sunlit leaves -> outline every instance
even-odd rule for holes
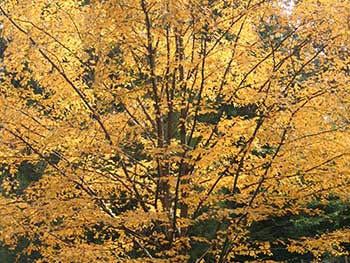
[[[31,243],[20,252],[29,256],[35,250],[38,262],[90,262],[138,260],[195,261],[221,262],[272,256],[271,243],[252,239],[251,229],[254,224],[282,216],[321,213],[307,205],[315,199],[325,202],[334,194],[342,200],[348,199],[349,125],[348,52],[348,4],[343,1],[298,1],[290,10],[280,1],[60,1],[20,1],[9,1],[2,3],[2,34],[7,46],[4,54],[0,101],[1,242],[14,248],[23,238]],[[313,238],[290,240],[288,251],[299,253],[311,252],[318,257],[325,251],[337,255],[342,252],[341,242],[348,242],[347,231],[338,230]]]

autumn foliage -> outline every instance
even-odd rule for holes
[[[0,3],[3,46],[0,99],[0,242],[10,250],[17,250],[17,260],[26,256],[34,262],[231,262],[272,258],[274,252],[272,247],[280,243],[289,253],[310,254],[317,259],[328,253],[341,256],[350,239],[350,230],[342,227],[316,235],[272,240],[254,238],[254,230],[258,224],[276,218],[303,214],[309,216],[322,215],[323,210],[311,203],[325,204],[334,197],[344,202],[348,201],[350,193],[349,147],[350,99],[349,80],[350,2],[338,0],[301,0],[288,7],[288,1],[246,0],[142,0],[86,1],[5,0]]]

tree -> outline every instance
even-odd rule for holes
[[[39,262],[90,262],[139,260],[193,262],[228,262],[240,258],[253,259],[272,254],[270,248],[281,241],[253,239],[254,226],[271,218],[302,214],[312,216],[321,213],[321,209],[309,205],[314,201],[326,202],[331,195],[346,201],[349,192],[348,107],[348,50],[349,36],[347,30],[349,4],[342,1],[297,1],[292,13],[286,11],[282,1],[149,0],[131,1],[34,1],[36,5],[8,0],[1,4],[3,36],[7,45],[3,59],[4,69],[1,86],[1,130],[0,157],[2,161],[0,236],[3,244],[14,249],[21,243],[26,245],[18,253]],[[340,254],[349,237],[348,229],[329,229],[324,234],[308,237],[296,236],[285,243],[290,252],[309,253],[318,258],[324,253]]]

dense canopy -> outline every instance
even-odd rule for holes
[[[145,262],[228,262],[266,260],[278,260],[277,254],[283,249],[289,257],[303,254],[316,259],[329,255],[339,256],[348,251],[350,238],[349,221],[333,224],[340,217],[327,214],[334,199],[340,207],[347,207],[350,193],[349,147],[350,101],[349,84],[350,2],[338,0],[300,0],[296,1],[250,0],[87,0],[81,1],[5,0],[0,3],[2,31],[1,45],[0,124],[0,244],[20,262]],[[317,219],[327,223],[320,231],[277,236],[269,230],[277,222],[308,222]]]

